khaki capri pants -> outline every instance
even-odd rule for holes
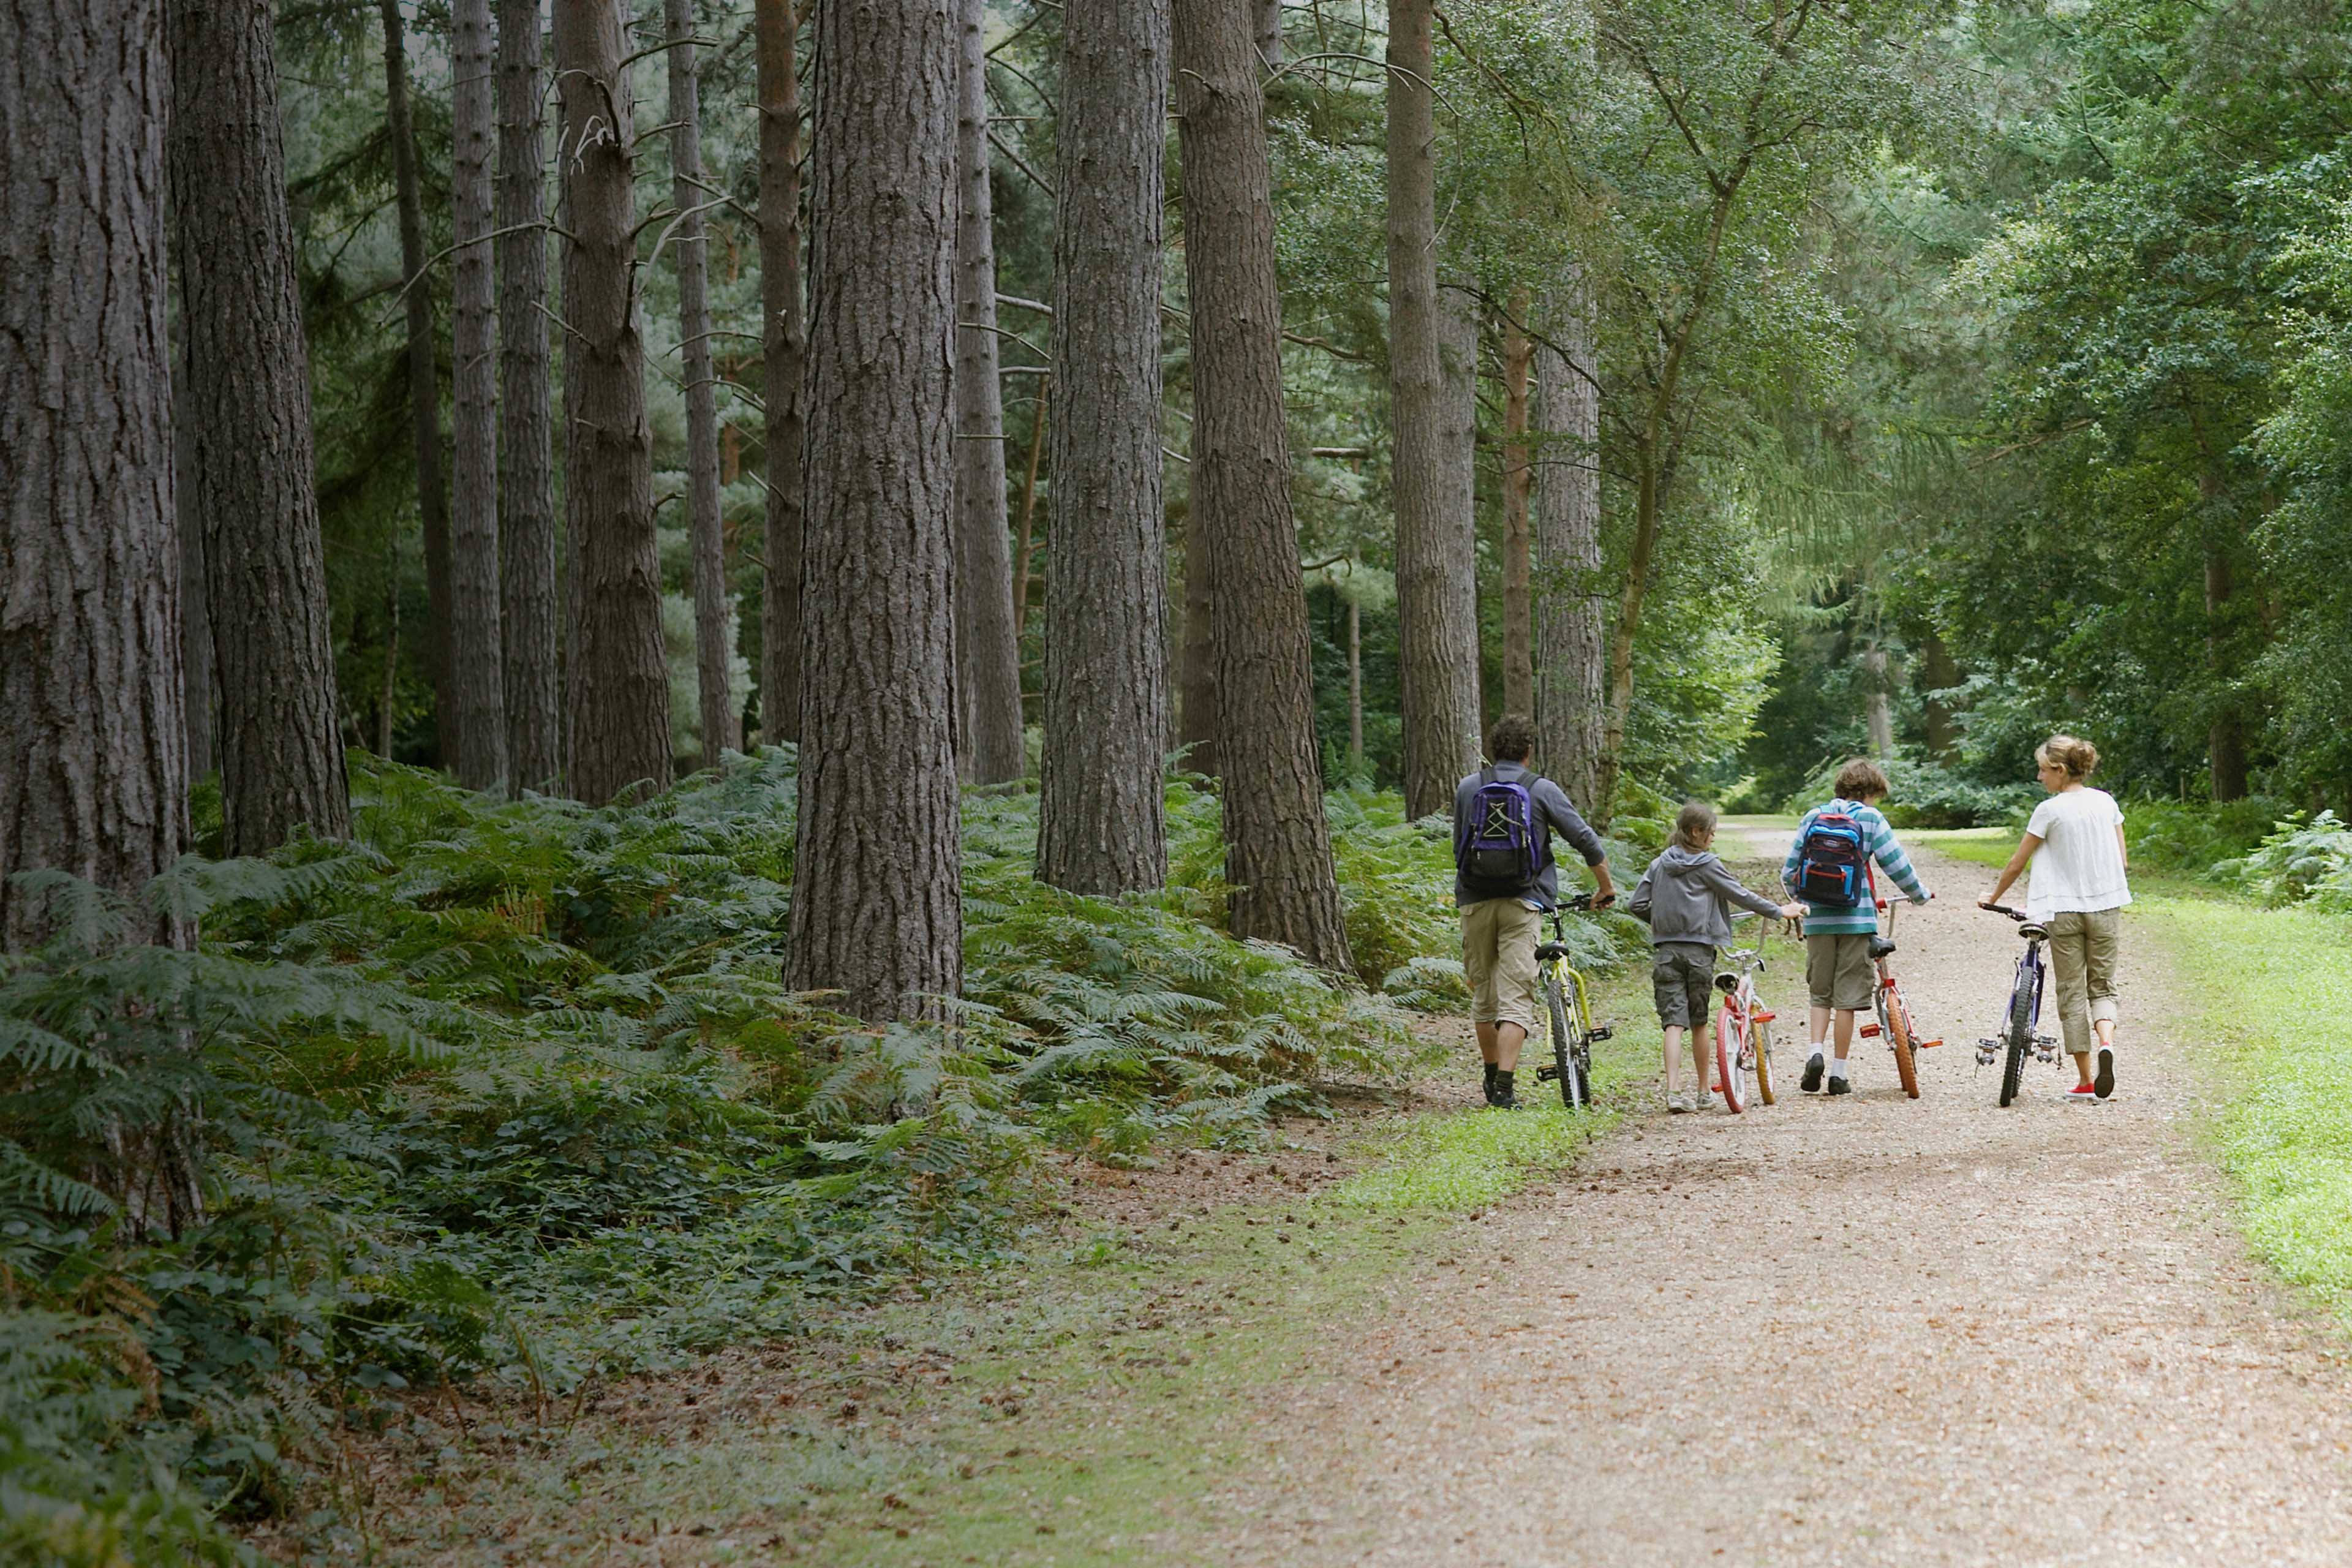
[[[2116,975],[2119,945],[2120,910],[2111,909],[2098,911],[2067,911],[2053,915],[2045,924],[2050,935],[2051,962],[2065,1052],[2084,1056],[2096,1047],[2095,1022],[2117,1019]]]
[[[1531,1036],[1535,1031],[1538,964],[1535,953],[1540,929],[1538,912],[1518,897],[1481,900],[1460,909],[1465,979],[1473,994],[1474,1021],[1482,1024],[1515,1024]]]

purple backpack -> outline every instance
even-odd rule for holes
[[[1456,847],[1457,868],[1468,890],[1492,899],[1524,893],[1536,884],[1540,841],[1530,783],[1498,781],[1491,768],[1486,770],[1470,803],[1463,834]]]

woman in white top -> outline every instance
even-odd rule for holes
[[[2119,910],[2132,900],[2126,879],[2126,849],[2121,809],[2110,795],[2084,784],[2098,762],[2095,747],[2082,739],[2060,733],[2036,750],[2039,781],[2050,795],[2033,813],[2021,842],[1982,906],[1994,906],[2032,863],[2026,913],[2048,931],[2064,1047],[2074,1060],[2080,1081],[2066,1098],[2076,1104],[2104,1100],[2113,1093]],[[2095,1038],[2097,1064],[2095,1076],[2090,1057]]]

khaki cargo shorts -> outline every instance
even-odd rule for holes
[[[1538,965],[1535,952],[1540,930],[1538,914],[1518,897],[1482,900],[1460,909],[1465,978],[1473,994],[1473,1017],[1477,1023],[1512,1023],[1531,1034],[1535,1032]]]
[[[1863,1012],[1874,1007],[1875,974],[1869,952],[1869,933],[1823,933],[1806,936],[1806,976],[1811,1006]]]

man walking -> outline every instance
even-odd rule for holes
[[[1455,793],[1453,817],[1457,905],[1462,923],[1465,977],[1473,994],[1476,1036],[1484,1063],[1486,1098],[1496,1109],[1517,1109],[1513,1077],[1523,1044],[1535,1025],[1539,914],[1556,906],[1558,872],[1549,840],[1555,831],[1580,854],[1595,877],[1595,909],[1612,904],[1616,895],[1601,839],[1557,785],[1526,766],[1534,745],[1534,725],[1527,716],[1509,712],[1497,721],[1489,735],[1490,766],[1462,780]]]

